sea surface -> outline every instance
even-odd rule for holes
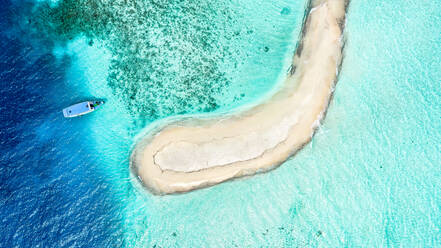
[[[432,0],[352,0],[349,8],[345,36],[345,56],[334,95],[325,119],[311,142],[292,158],[273,171],[184,194],[161,196],[153,195],[138,185],[129,171],[129,155],[138,134],[153,122],[173,115],[226,112],[254,103],[267,96],[284,77],[299,37],[307,0],[118,0],[114,1],[82,0],[0,0],[0,190],[0,247],[441,247],[441,4]],[[73,103],[94,98],[106,100],[106,104],[97,111],[82,118],[64,119],[60,110]]]

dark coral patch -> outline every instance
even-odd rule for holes
[[[93,45],[94,40],[102,41],[113,54],[107,81],[116,96],[120,97],[132,114],[136,117],[153,119],[179,113],[200,112],[210,112],[220,107],[218,99],[231,83],[222,64],[225,59],[233,60],[233,64],[243,63],[238,46],[234,46],[241,38],[241,34],[234,25],[237,19],[229,8],[228,4],[218,0],[123,0],[110,1],[90,0],[64,0],[53,8],[46,4],[40,4],[31,21],[40,33],[60,42],[67,42],[80,35],[85,35],[90,41],[89,45]]]

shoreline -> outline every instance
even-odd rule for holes
[[[235,178],[267,171],[278,166],[309,142],[325,114],[334,89],[342,59],[342,38],[347,4],[346,0],[312,0],[309,4],[304,19],[301,34],[289,73],[278,91],[267,100],[245,111],[208,119],[189,118],[161,123],[149,129],[148,133],[136,143],[131,155],[130,164],[133,173],[140,179],[142,184],[157,194],[166,194],[184,192],[213,185]]]

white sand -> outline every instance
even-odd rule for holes
[[[244,112],[208,120],[182,120],[161,127],[155,133],[150,133],[136,145],[131,158],[132,167],[144,184],[156,193],[168,193],[183,192],[219,183],[229,179],[268,170],[282,163],[310,140],[326,109],[332,92],[341,58],[342,42],[341,44],[342,31],[339,24],[344,21],[345,0],[318,0],[312,2],[312,8],[306,23],[304,35],[302,41],[300,57],[296,54],[293,59],[293,65],[296,69],[294,74],[288,76],[279,91],[267,101]]]

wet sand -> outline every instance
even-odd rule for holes
[[[310,141],[326,110],[333,91],[342,57],[342,37],[346,7],[346,0],[317,0],[310,3],[310,10],[304,24],[301,40],[293,59],[291,70],[280,89],[269,99],[256,106],[242,112],[206,119],[188,118],[161,125],[145,135],[136,145],[131,156],[132,171],[137,175],[144,185],[155,193],[164,194],[184,192],[216,184],[234,178],[266,171],[279,165]]]

